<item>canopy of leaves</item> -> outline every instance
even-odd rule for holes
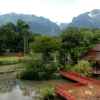
[[[34,40],[34,41],[31,46],[32,46],[34,52],[38,52],[42,53],[45,52],[43,53],[48,52],[52,52],[58,50],[60,47],[60,39],[52,37],[46,36],[37,36]]]
[[[95,44],[99,42],[100,38],[100,33],[91,29],[87,29],[83,28],[80,29],[75,27],[70,27],[67,29],[63,32],[62,31],[61,38],[61,48],[60,52],[63,52],[63,55],[68,56],[66,57],[68,61],[68,57],[70,58],[72,62],[76,63],[80,57],[83,53],[87,52],[88,49],[92,48]],[[100,31],[99,28],[98,31]],[[62,53],[61,54],[62,56]]]
[[[0,53],[3,53],[7,51],[8,50],[12,52],[23,52],[24,48],[24,42],[25,42],[23,37],[27,37],[27,39],[25,39],[28,44],[28,40],[30,39],[31,35],[30,31],[29,30],[28,24],[21,20],[18,20],[16,25],[12,23],[8,23],[0,27]]]

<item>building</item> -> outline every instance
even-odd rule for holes
[[[86,59],[86,60],[95,62],[95,65],[93,67],[93,73],[95,74],[99,74],[100,76],[100,44],[95,44],[97,45],[93,48],[87,51],[89,52],[85,53],[82,57],[82,59]]]

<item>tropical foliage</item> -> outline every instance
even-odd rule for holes
[[[51,79],[54,75],[54,74],[57,70],[58,66],[59,67],[58,63],[54,62],[46,63],[43,62],[41,58],[34,59],[34,57],[30,57],[32,58],[24,62],[25,69],[21,76],[23,79],[28,79],[32,80],[32,79],[36,80],[40,80]]]
[[[31,33],[30,33],[28,24],[27,24],[23,21],[22,20],[18,20],[16,25],[12,23],[8,23],[0,27],[0,52],[1,54],[7,52],[23,52],[28,49],[29,41],[31,37]]]
[[[60,56],[61,59],[60,60],[63,65],[67,65],[65,64],[70,63],[74,64],[78,62],[77,61],[81,58],[79,57],[86,52],[91,48],[97,43],[99,42],[100,38],[99,31],[100,31],[99,29],[97,33],[97,29],[96,31],[91,29],[81,29],[73,27],[70,27],[61,34],[61,41]]]
[[[17,52],[23,52],[25,55],[26,53],[30,54],[29,59],[26,59],[28,60],[24,62],[25,69],[23,73],[22,72],[22,77],[26,79],[35,79],[35,80],[47,79],[51,78],[56,72],[63,68],[64,68],[67,70],[73,70],[73,69],[83,73],[83,74],[88,75],[88,73],[89,67],[85,67],[85,65],[87,66],[91,66],[85,61],[80,61],[80,57],[90,49],[95,46],[96,43],[99,43],[100,39],[100,29],[94,29],[82,28],[70,27],[66,29],[60,34],[56,36],[49,36],[37,34],[33,34],[30,32],[30,28],[28,24],[21,20],[19,20],[18,19],[17,24],[8,23],[0,27],[0,54],[2,54],[8,52],[14,53]],[[85,73],[84,71],[85,68]]]
[[[81,74],[81,75],[90,76],[91,76],[92,73],[91,72],[92,68],[90,63],[89,62],[84,60],[80,60],[78,63],[78,64],[75,65],[72,70]]]

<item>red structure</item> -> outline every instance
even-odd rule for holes
[[[99,44],[95,44],[97,45],[93,48],[89,50],[88,49],[88,53],[87,51],[84,55],[83,54],[81,58],[84,59],[89,60],[87,61],[92,61],[96,62],[96,64],[93,68],[93,73],[99,75],[100,75],[100,42]]]
[[[84,77],[75,72],[72,72],[60,71],[60,74],[65,77],[78,82],[78,83],[64,84],[60,84],[56,86],[55,91],[56,94],[62,97],[66,100],[77,100],[77,98],[70,93],[69,91],[73,88],[79,89],[83,87],[86,87],[86,90],[90,84],[90,87],[92,83],[92,85],[97,84],[95,85],[100,86],[100,82],[99,80],[97,80],[90,78]],[[88,99],[78,99],[80,100],[90,100]],[[100,91],[98,91],[97,90],[97,94],[98,92],[100,97]],[[97,87],[98,90],[99,90],[100,90],[100,89],[99,89],[100,87],[99,88]],[[88,93],[87,90],[86,92]],[[94,89],[93,90],[94,92]]]
[[[100,81],[98,80],[94,80],[96,79],[89,78],[82,76],[75,72],[72,72],[60,71],[60,74],[65,77],[80,83],[85,85],[88,84],[92,83],[99,84],[100,84]]]
[[[57,86],[55,90],[57,92],[55,93],[62,97],[66,100],[76,100],[76,98],[69,93],[64,89],[60,88],[62,87]]]

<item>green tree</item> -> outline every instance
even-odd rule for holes
[[[68,64],[69,63],[77,63],[77,62],[80,58],[80,56],[86,52],[87,52],[88,49],[93,47],[98,41],[99,39],[97,38],[100,38],[98,34],[95,34],[91,29],[79,28],[81,29],[74,27],[71,27],[67,28],[63,33],[62,31],[61,38],[61,42],[60,57],[60,62],[64,65]]]
[[[27,52],[29,48],[29,44],[31,37],[31,33],[30,33],[28,24],[27,24],[23,21],[22,20],[18,20],[16,25],[12,23],[8,23],[4,25],[3,24],[0,28],[0,53],[3,53],[7,51],[14,52],[24,52],[22,51]]]
[[[17,36],[15,29],[16,31],[16,26],[15,25],[11,23],[7,23],[7,24],[0,27],[0,40],[1,46],[0,44],[1,50],[2,52],[3,50],[3,52],[7,50],[8,48],[10,51],[14,51],[15,47],[14,42],[16,38],[16,34]]]
[[[59,49],[60,45],[60,40],[59,39],[47,36],[38,36],[34,39],[34,43],[32,44],[32,48],[34,52],[41,53],[42,53],[42,58],[44,63],[49,63],[49,61],[51,61],[53,59],[51,54]]]
[[[71,27],[67,29],[61,34],[61,39],[62,39],[61,43],[60,56],[60,62],[64,65],[68,63],[72,63],[72,61],[75,61],[76,57],[77,54],[78,56],[78,51],[75,49],[79,49],[78,48],[80,44],[81,38],[82,38],[78,29],[79,28],[75,28]]]
[[[23,43],[24,53],[27,53],[28,52],[29,44],[30,33],[29,30],[29,25],[23,21],[22,20],[18,20],[17,23],[16,27],[17,25],[17,31],[19,32],[20,36],[21,39],[22,37]]]

